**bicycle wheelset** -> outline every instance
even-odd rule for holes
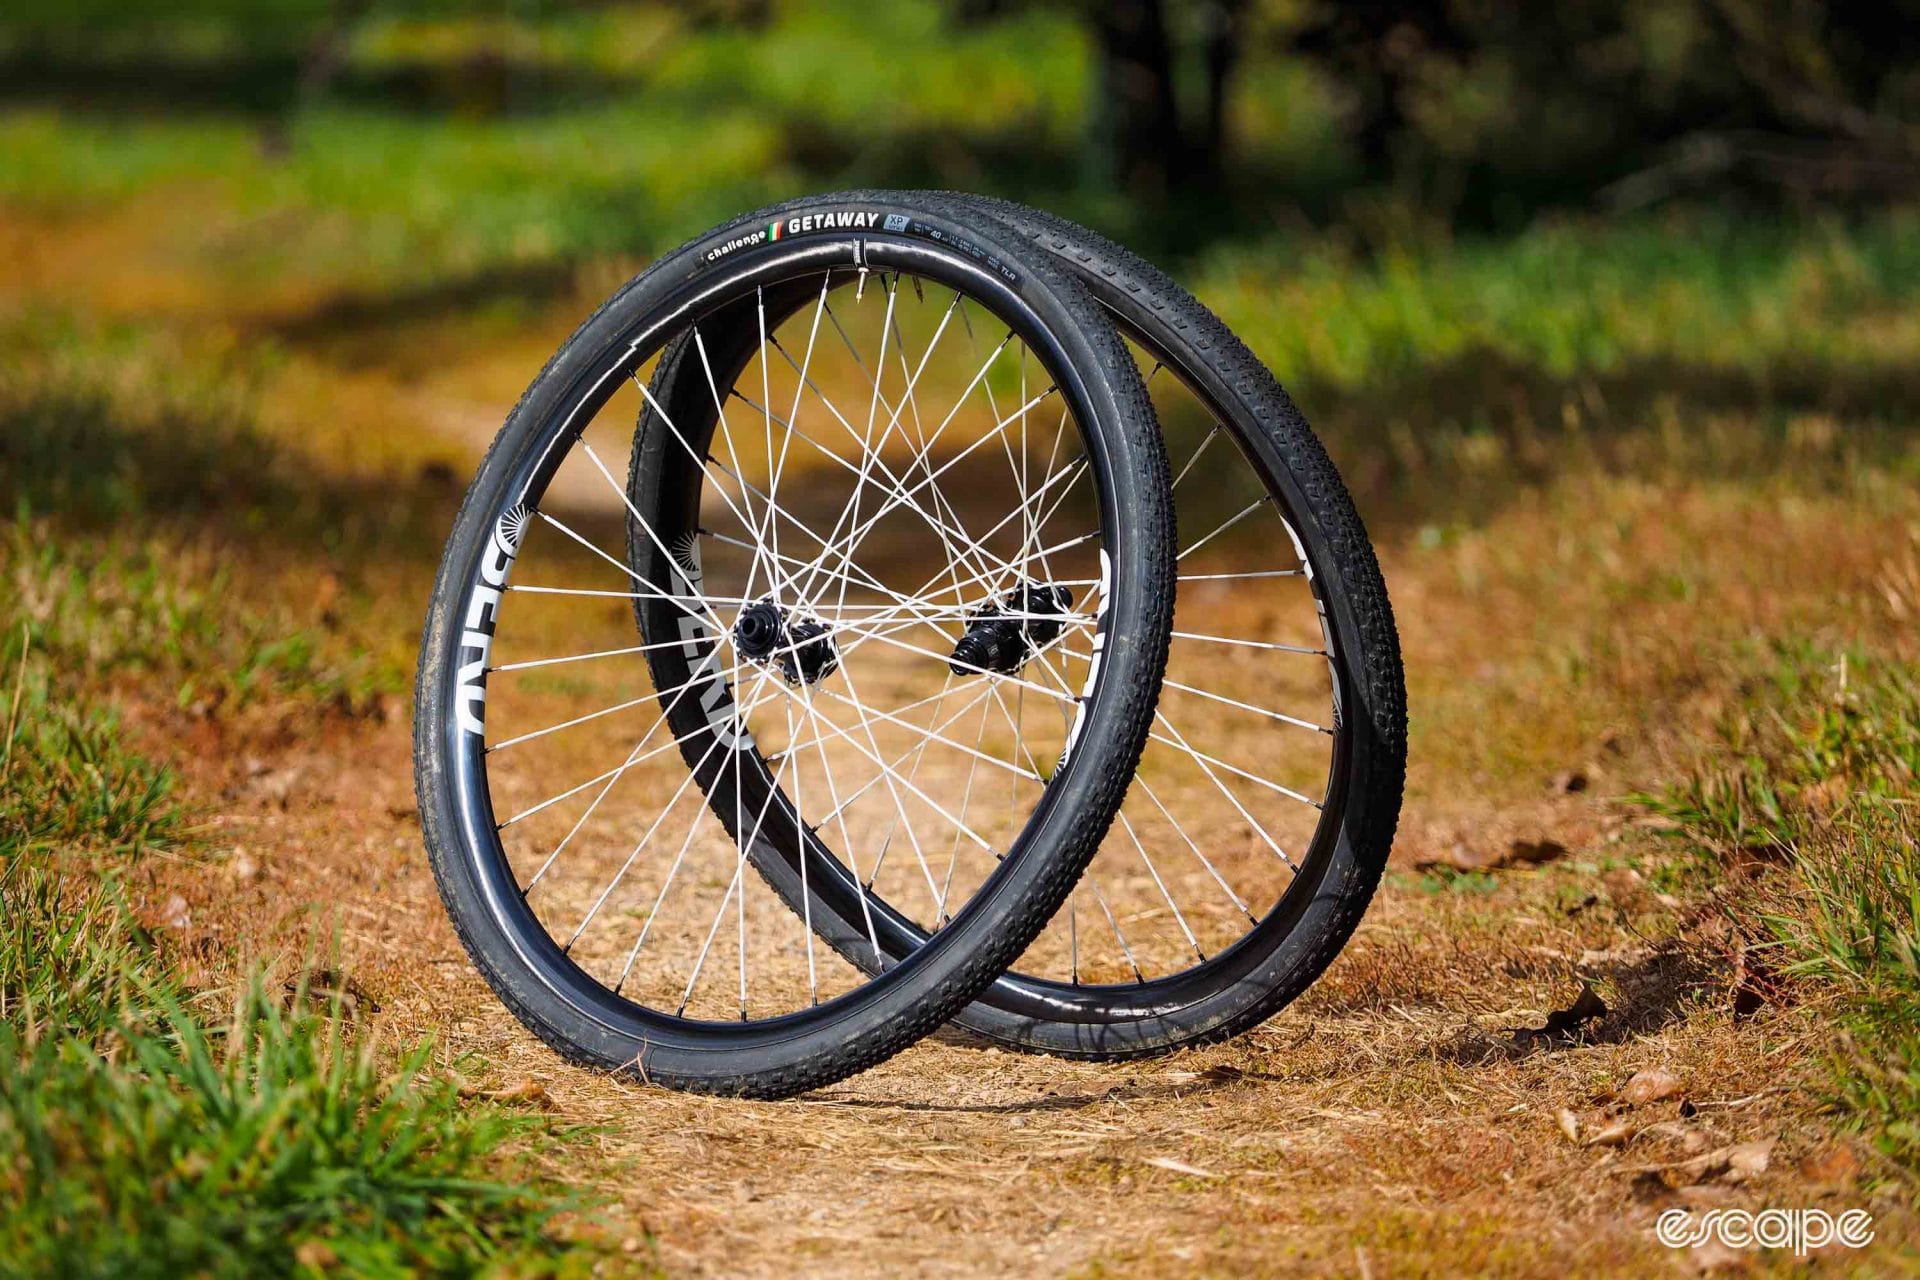
[[[852,192],[780,205],[741,218],[659,260],[587,320],[533,382],[484,460],[456,520],[429,606],[416,693],[415,774],[430,859],[453,922],[475,965],[514,1015],[568,1058],[681,1089],[776,1098],[826,1084],[877,1062],[950,1019],[1015,961],[1066,899],[1119,808],[1151,728],[1171,631],[1175,543],[1166,457],[1139,369],[1098,308],[1056,261],[994,218],[900,193]],[[963,719],[1009,700],[1046,702],[1047,718]],[[983,775],[1018,780],[987,803]]]
[[[946,193],[915,193],[958,219],[989,217],[1007,225],[1084,284],[1136,357],[1167,435],[1178,520],[1179,605],[1170,660],[1145,750],[1116,823],[1058,919],[956,1022],[1014,1048],[1089,1058],[1136,1058],[1224,1038],[1259,1024],[1299,995],[1340,951],[1368,904],[1391,847],[1404,777],[1405,699],[1395,628],[1372,546],[1332,463],[1284,391],[1223,323],[1171,280],[1127,251],[1070,222],[1006,202]],[[1031,769],[965,759],[973,735],[1008,731],[1018,738],[1063,715],[1083,646],[1075,635],[1054,639],[1042,613],[1027,613],[1046,638],[1006,671],[981,673],[990,699],[924,731],[914,760],[948,762],[1014,805],[1041,783]],[[856,858],[824,856],[806,878],[793,855],[753,858],[768,884],[854,964],[874,973],[926,941],[923,917],[862,887]],[[1030,543],[1039,553],[996,577],[992,600],[1025,602],[1060,576],[1042,572],[1053,536],[1043,516]],[[703,416],[698,371],[686,362],[663,362],[654,388],[689,421]],[[1074,485],[1047,461],[1042,486]]]

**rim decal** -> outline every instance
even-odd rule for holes
[[[474,584],[468,603],[459,649],[462,661],[457,674],[456,717],[460,730],[484,737],[487,662],[497,620],[498,606],[523,534],[532,512],[522,503],[506,512],[496,524],[480,564],[480,580]]]

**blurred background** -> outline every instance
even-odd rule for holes
[[[874,1231],[848,1174],[924,1139],[987,1154],[939,1160],[889,1213],[886,1259],[992,1258],[1000,1271],[1386,1270],[1644,1275],[1668,1264],[1634,1216],[1650,1210],[1634,1170],[1690,1159],[1709,1142],[1783,1141],[1759,1204],[1812,1204],[1795,1160],[1836,1149],[1843,1183],[1910,1188],[1920,1161],[1920,4],[1812,0],[709,0],[682,4],[463,0],[10,0],[0,8],[0,1009],[42,998],[72,1027],[106,1007],[50,958],[86,885],[127,885],[133,916],[98,916],[125,954],[95,949],[110,990],[157,965],[181,991],[216,992],[332,941],[388,1045],[482,1056],[493,1093],[434,1094],[447,1173],[494,1167],[486,1099],[544,1099],[602,1127],[528,1176],[614,1189],[644,1260],[789,1274],[823,1211],[822,1240]],[[856,185],[964,187],[1087,221],[1157,260],[1221,314],[1278,373],[1326,442],[1376,540],[1405,647],[1411,712],[1408,803],[1375,905],[1343,957],[1293,1011],[1246,1039],[1119,1089],[1109,1069],[922,1047],[846,1088],[908,1103],[828,1113],[720,1108],[570,1074],[514,1025],[462,962],[420,858],[406,697],[429,583],[466,480],[517,396],[581,318],[652,257],[720,220],[780,198]],[[0,1020],[0,1075],[38,1053],[35,1080],[0,1094],[0,1169],[60,1153],[30,1177],[61,1192],[0,1203],[0,1255],[48,1273],[381,1271],[353,1248],[398,1250],[425,1271],[540,1216],[485,1197],[402,1233],[308,1185],[240,1191],[182,1169],[331,1166],[204,1156],[226,1107],[177,1109],[176,1146],[114,1143],[129,1078],[107,1056],[42,1052]],[[1623,1162],[1571,1141],[1622,1078],[1650,1063],[1687,1078],[1690,1098],[1738,1098],[1691,1127],[1652,1125]],[[1513,1028],[1537,1026],[1591,981],[1612,1011],[1580,1048],[1527,1048]],[[1111,1134],[1035,1160],[1040,1129],[1000,1113],[1056,1104]],[[337,1042],[266,1008],[261,1043]],[[1877,1222],[1883,1249],[1911,1248],[1914,1218]]]
[[[501,323],[598,290],[659,251],[742,209],[801,193],[854,185],[951,186],[1013,197],[1089,222],[1170,266],[1237,326],[1331,432],[1364,423],[1367,449],[1342,458],[1365,488],[1433,463],[1499,465],[1491,484],[1449,490],[1466,502],[1493,501],[1537,449],[1531,434],[1677,395],[1696,405],[1884,407],[1911,369],[1885,325],[1854,333],[1847,319],[1906,296],[1920,268],[1910,204],[1920,178],[1920,76],[1914,6],[1771,0],[1600,0],[1553,4],[1122,0],[1113,4],[970,0],[545,4],[451,0],[190,0],[132,10],[97,0],[20,0],[0,20],[0,203],[11,220],[91,227],[71,245],[32,232],[34,266],[17,261],[14,290],[57,305],[100,275],[84,309],[128,316],[193,313],[278,344],[392,335],[380,326],[486,315]]]

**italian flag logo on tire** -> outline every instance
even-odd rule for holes
[[[781,221],[776,221],[769,224],[768,235],[770,241],[775,241],[780,240],[783,236],[783,225]]]

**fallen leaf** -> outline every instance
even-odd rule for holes
[[[1558,1110],[1556,1118],[1561,1131],[1570,1142],[1579,1142],[1579,1123],[1577,1118],[1571,1110],[1563,1107]]]
[[[378,1012],[381,1006],[351,976],[330,967],[310,971],[284,983],[283,987],[290,1000],[298,1000],[303,992],[308,1005],[322,1007],[337,1004],[342,1015],[350,1020],[363,1012]]]
[[[295,766],[281,769],[265,771],[251,777],[245,788],[246,794],[259,802],[285,809],[294,793],[303,772]]]
[[[479,1093],[478,1097],[497,1102],[525,1102],[549,1110],[555,1106],[542,1082],[526,1077],[499,1089]]]
[[[1606,873],[1602,878],[1602,883],[1611,898],[1621,906],[1631,906],[1645,895],[1645,880],[1639,873],[1629,868],[1617,868]]]
[[[191,927],[191,917],[187,902],[181,894],[174,892],[155,908],[146,913],[145,921],[149,928],[184,931]]]
[[[1775,974],[1769,957],[1761,948],[1749,946],[1740,948],[1737,958],[1733,989],[1733,1012],[1736,1019],[1751,1017],[1767,1004],[1781,1002],[1783,994],[1781,983]]]
[[[1641,1071],[1632,1076],[1618,1092],[1618,1099],[1632,1106],[1639,1106],[1673,1097],[1679,1094],[1684,1087],[1679,1077],[1665,1070],[1651,1069]]]
[[[1716,1239],[1710,1239],[1698,1246],[1688,1249],[1684,1255],[1687,1264],[1700,1274],[1710,1274],[1751,1269],[1753,1258],[1751,1253],[1734,1249]]]
[[[1475,849],[1460,841],[1454,841],[1438,848],[1415,855],[1414,866],[1416,870],[1425,871],[1443,868],[1459,871],[1480,871],[1496,869],[1501,864],[1497,855],[1490,855]]]
[[[336,1251],[324,1242],[319,1240],[309,1239],[301,1243],[294,1252],[294,1261],[301,1266],[323,1270],[337,1265],[339,1260]]]
[[[1544,1026],[1540,1028],[1519,1028],[1514,1033],[1516,1041],[1523,1043],[1536,1038],[1570,1040],[1575,1037],[1586,1022],[1604,1017],[1608,1012],[1607,1006],[1589,984],[1583,983],[1579,994],[1570,1007],[1549,1013]]]
[[[1217,1179],[1223,1175],[1167,1157],[1150,1157],[1145,1159],[1144,1163],[1179,1174],[1209,1179]]]
[[[243,849],[236,848],[228,865],[229,872],[234,879],[246,883],[258,877],[260,871],[259,862]]]
[[[1841,1143],[1836,1142],[1810,1154],[1799,1163],[1799,1173],[1810,1182],[1828,1185],[1849,1185],[1854,1182],[1861,1170],[1860,1161],[1848,1147]]]
[[[1667,1167],[1666,1171],[1672,1184],[1677,1186],[1703,1182],[1717,1178],[1734,1184],[1747,1181],[1765,1172],[1770,1162],[1770,1154],[1776,1140],[1767,1139],[1722,1147],[1685,1161]]]
[[[1637,1130],[1629,1121],[1617,1120],[1587,1138],[1586,1146],[1611,1147],[1625,1146],[1634,1136]]]
[[[1565,856],[1569,850],[1558,841],[1543,838],[1539,840],[1512,840],[1504,850],[1490,851],[1456,840],[1415,856],[1414,865],[1417,870],[1449,869],[1464,872],[1496,870],[1517,865],[1538,865]]]
[[[1729,1182],[1744,1182],[1765,1173],[1769,1167],[1771,1152],[1775,1144],[1774,1138],[1735,1145],[1728,1149],[1727,1168],[1723,1176]]]

